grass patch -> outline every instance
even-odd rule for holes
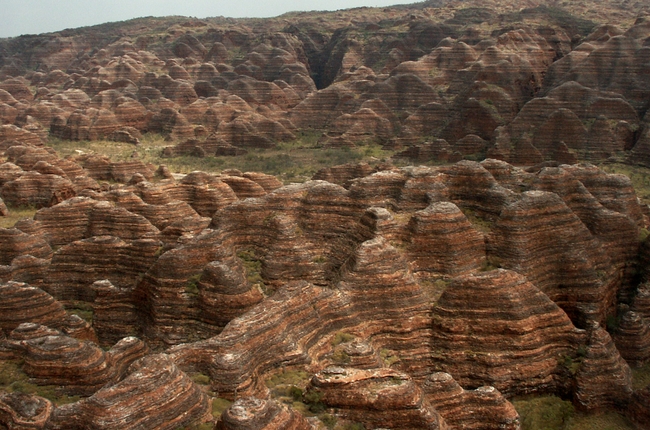
[[[566,401],[554,396],[541,396],[539,397],[518,400],[514,400],[513,404],[520,416],[521,426],[522,430],[552,430],[565,429],[567,425],[575,413],[574,408],[570,401]]]
[[[430,279],[421,279],[419,283],[421,287],[423,292],[429,300],[430,302],[435,304],[439,299],[446,289],[451,283],[451,281],[446,279]]]
[[[307,372],[300,370],[286,370],[280,373],[272,375],[266,382],[266,386],[270,389],[272,389],[283,386],[295,386],[301,388],[305,388],[311,376]]]
[[[198,373],[191,375],[191,378],[196,384],[201,385],[208,385],[210,384],[210,380],[209,376],[202,373]]]
[[[366,428],[364,424],[360,423],[346,423],[337,428],[341,430],[365,430]]]
[[[205,423],[199,424],[189,427],[184,428],[184,430],[212,430],[214,427],[214,423],[208,422],[209,423]]]
[[[14,207],[7,205],[9,211],[9,215],[4,217],[0,217],[0,228],[12,228],[19,221],[23,219],[33,219],[34,215],[38,209],[32,206],[20,207]]]
[[[252,285],[257,285],[266,296],[271,296],[275,291],[266,285],[261,275],[262,267],[262,262],[261,257],[259,257],[254,249],[245,249],[238,252],[237,256],[241,261],[246,273],[247,281]]]
[[[83,319],[89,323],[92,324],[93,321],[94,309],[91,304],[81,301],[74,301],[67,305],[66,308],[67,312],[71,314],[76,315]]]
[[[576,411],[570,401],[561,399],[555,396],[540,396],[515,399],[512,402],[520,416],[521,430],[631,430],[635,429],[632,423],[624,416],[615,412],[589,414]]]
[[[608,173],[622,174],[628,177],[631,181],[638,198],[639,197],[643,204],[650,204],[650,169],[642,166],[636,166],[619,163],[604,163],[598,166],[599,168]]]
[[[304,415],[309,416],[313,416],[313,411],[311,411],[307,402],[303,399],[303,395],[306,389],[311,376],[306,372],[302,370],[285,370],[269,377],[265,382],[270,391],[271,397],[292,407]]]
[[[22,362],[18,361],[6,360],[0,362],[0,389],[9,392],[18,392],[40,396],[45,398],[57,405],[61,405],[75,402],[79,400],[81,396],[71,396],[61,393],[59,387],[50,385],[44,386],[36,385],[30,382],[28,376],[22,371]]]
[[[639,235],[638,237],[640,242],[644,242],[650,234],[650,232],[649,230],[645,228],[641,228],[639,231]]]
[[[493,224],[493,223],[478,216],[474,210],[467,208],[461,208],[461,210],[466,217],[475,229],[485,234],[490,234]]]
[[[221,416],[221,415],[232,403],[231,401],[223,398],[214,398],[212,402],[212,415],[216,418]]]
[[[214,156],[198,157],[188,156],[162,157],[163,148],[174,145],[176,142],[167,141],[162,135],[154,133],[144,134],[138,146],[126,143],[102,140],[98,141],[69,141],[51,137],[47,144],[54,148],[60,157],[75,156],[85,153],[105,155],[115,162],[131,160],[132,155],[136,150],[141,161],[155,165],[165,164],[172,172],[184,174],[199,170],[207,172],[218,173],[227,169],[262,172],[276,176],[285,182],[302,182],[308,180],[320,169],[346,163],[363,161],[374,163],[390,158],[395,152],[385,150],[379,145],[372,143],[359,145],[353,148],[323,148],[316,146],[321,135],[320,131],[308,130],[299,133],[294,141],[278,143],[275,148],[265,149],[250,149],[248,154],[233,156]]]
[[[85,140],[79,141],[73,141],[65,140],[50,136],[47,144],[55,150],[60,157],[76,156],[84,154],[99,154],[107,156],[114,162],[131,160],[134,151],[137,151],[141,160],[146,163],[150,163],[158,164],[155,162],[162,160],[161,154],[164,147],[171,145],[171,142],[165,140],[163,135],[150,133],[144,135],[138,146],[128,143],[104,140],[90,141]]]
[[[632,368],[632,377],[633,389],[637,390],[642,389],[650,385],[650,363],[646,363],[645,365],[639,368]]]
[[[606,412],[601,414],[590,414],[578,413],[571,419],[565,428],[569,430],[634,430],[638,428],[629,420],[621,414],[614,412]]]

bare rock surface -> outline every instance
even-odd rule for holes
[[[146,428],[172,429],[204,420],[209,408],[207,398],[185,373],[179,370],[169,358],[164,355],[159,354],[145,357],[132,364],[128,369],[125,377],[118,382],[106,386],[92,396],[74,403],[57,408],[49,420],[47,428],[56,429],[79,429],[89,426],[106,429],[119,427],[127,429]]]
[[[434,367],[451,374],[463,387],[494,386],[502,392],[510,394],[521,394],[534,392],[555,391],[568,384],[570,379],[558,359],[561,355],[577,356],[577,345],[585,344],[585,334],[575,328],[565,313],[545,295],[525,278],[511,271],[499,269],[483,274],[473,274],[460,277],[443,293],[433,311],[433,323]],[[547,336],[554,340],[544,340]]]
[[[281,429],[304,430],[313,429],[314,427],[306,421],[304,417],[286,406],[278,403],[272,400],[265,400],[252,397],[237,400],[222,414],[216,428],[220,430],[241,429]]]
[[[307,390],[320,394],[320,399],[325,405],[339,409],[343,416],[353,421],[362,421],[373,426],[386,426],[397,429],[419,428],[426,429],[447,429],[446,423],[424,397],[422,390],[406,375],[389,369],[381,369],[369,371],[350,368],[346,369],[334,367],[328,367],[313,377]]]
[[[450,374],[442,372],[436,372],[427,377],[422,386],[427,399],[445,420],[450,428],[472,428],[481,429],[496,428],[515,429],[520,428],[519,416],[513,405],[497,390],[490,386],[484,386],[471,390],[464,390],[454,379]]]

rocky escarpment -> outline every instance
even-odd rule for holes
[[[452,2],[442,4],[431,2],[387,8],[289,14],[261,22],[221,18],[187,19],[176,17],[161,19],[147,18],[44,35],[22,36],[0,42],[0,116],[6,139],[37,141],[48,134],[70,140],[110,140],[139,145],[144,132],[161,133],[173,141],[164,153],[169,156],[188,154],[196,156],[234,155],[296,139],[304,128],[315,128],[322,134],[321,144],[336,147],[374,142],[393,149],[405,149],[404,157],[422,160],[456,161],[464,157],[483,158],[486,154],[512,163],[529,165],[548,160],[571,162],[580,159],[601,160],[614,156],[647,165],[647,73],[645,40],[648,35],[648,22],[641,3],[624,7],[609,1],[588,6],[568,4],[551,6],[535,0],[521,8],[498,2]],[[138,160],[117,165],[94,155],[79,157],[92,178],[128,179]],[[28,188],[51,178],[27,178],[12,187]],[[65,191],[63,182],[54,187],[57,194]]]

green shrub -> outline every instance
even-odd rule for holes
[[[346,364],[350,363],[351,359],[349,355],[344,351],[341,349],[337,349],[331,356],[333,361],[338,364]]]
[[[295,386],[291,386],[289,389],[288,393],[294,400],[295,401],[300,401],[302,398],[303,394],[303,390],[300,388]]]
[[[223,398],[214,398],[212,402],[212,413],[213,417],[219,417],[232,403],[231,401]]]
[[[312,262],[316,264],[323,264],[327,262],[327,258],[326,257],[322,255],[318,255],[312,259]]]
[[[395,363],[399,362],[400,360],[399,356],[393,351],[383,348],[380,351],[380,357],[382,360],[385,366],[389,367]]]
[[[346,343],[351,341],[354,340],[355,336],[351,334],[343,332],[336,332],[335,336],[331,342],[332,346],[337,346],[343,343]]]
[[[618,330],[620,323],[621,317],[616,315],[609,315],[606,320],[606,327],[608,332],[613,333]]]
[[[208,385],[210,384],[210,380],[209,376],[201,373],[199,373],[192,375],[191,378],[196,384],[203,385]]]
[[[201,278],[202,274],[198,273],[188,278],[185,288],[185,292],[191,295],[197,296],[199,292],[198,285],[198,284]]]
[[[332,429],[336,426],[337,420],[333,415],[325,413],[318,416],[319,419],[328,429]]]
[[[321,413],[325,411],[325,406],[322,402],[322,393],[316,390],[309,390],[303,394],[303,401],[308,407],[309,411],[317,414]]]

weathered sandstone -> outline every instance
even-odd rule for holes
[[[576,357],[578,346],[586,341],[584,333],[575,328],[565,313],[544,294],[523,276],[511,271],[499,269],[481,273],[471,274],[456,278],[445,290],[433,310],[433,322],[432,341],[434,368],[449,373],[464,387],[475,388],[485,385],[493,386],[506,395],[564,390],[570,388],[570,376],[558,360],[564,356]]]
[[[217,425],[215,428],[219,430],[259,429],[260,430],[283,429],[290,430],[309,430],[314,428],[302,415],[284,405],[272,400],[267,400],[250,397],[239,399],[223,412]]]
[[[147,428],[172,429],[207,420],[209,404],[206,396],[164,353],[144,357],[132,364],[128,369],[124,378],[112,385],[105,386],[90,397],[68,405],[61,406],[54,411],[47,425],[47,429],[81,429],[89,426],[99,429],[111,429],[115,428],[130,429]]]
[[[24,351],[24,371],[37,385],[57,385],[62,390],[70,394],[77,394],[90,395],[105,385],[121,378],[129,364],[146,354],[146,346],[140,341],[134,338],[126,338],[114,346],[112,350],[105,352],[92,344],[66,336],[61,335],[34,338],[21,342],[21,346]]]
[[[590,410],[626,406],[632,394],[631,381],[631,372],[628,365],[618,352],[609,334],[602,328],[595,323],[588,329],[588,340],[584,357],[577,370],[576,377],[575,401],[579,407]]]
[[[446,429],[447,425],[444,420],[425,398],[422,391],[408,375],[389,369],[363,370],[350,368],[328,367],[313,377],[308,388],[308,393],[317,393],[320,399],[326,406],[336,408],[339,414],[350,420],[374,427],[381,426],[398,429],[420,428],[425,429]]]
[[[0,392],[0,423],[12,429],[44,429],[47,422],[52,414],[54,407],[51,401],[41,397],[17,392]]]

